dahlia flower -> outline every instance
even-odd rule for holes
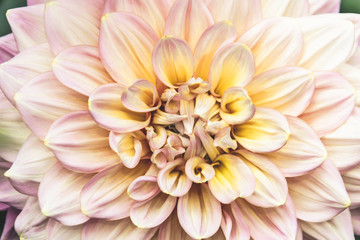
[[[360,86],[359,16],[354,14],[338,14],[339,1],[329,0],[175,0],[138,1],[134,0],[28,0],[28,7],[9,10],[7,14],[13,33],[0,39],[0,86],[5,97],[0,98],[1,111],[11,112],[0,117],[0,130],[12,141],[1,149],[1,187],[0,201],[15,209],[8,219],[21,239],[218,239],[353,239],[354,233],[360,234],[360,102],[357,96]],[[16,194],[22,197],[9,198]]]

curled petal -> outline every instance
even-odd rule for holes
[[[196,78],[192,77],[188,82],[188,83],[181,85],[178,90],[180,97],[182,100],[189,101],[193,100],[198,94],[200,94],[208,92],[210,88],[210,86],[209,82],[207,82],[203,81],[200,77]]]
[[[199,120],[196,124],[194,130],[195,136],[196,136],[201,140],[202,144],[205,149],[211,160],[213,160],[221,153],[217,149],[214,144],[214,140],[209,133],[205,131],[203,122]]]
[[[0,37],[0,64],[6,62],[17,54],[18,54],[18,50],[16,41],[15,40],[14,35],[11,33],[4,36]]]
[[[216,99],[211,95],[208,94],[208,93],[204,93],[196,96],[196,100],[195,107],[193,112],[192,117],[195,117],[199,116],[202,120],[206,120],[208,118],[209,114],[216,103]]]
[[[263,18],[266,18],[278,16],[299,17],[305,16],[309,15],[309,1],[307,0],[291,0],[287,1],[277,0],[261,0],[262,8],[262,12]]]
[[[169,152],[167,148],[161,148],[163,149],[158,149],[154,150],[152,155],[151,157],[151,161],[160,169],[161,169],[165,167],[167,163],[167,159],[169,155]]]
[[[157,181],[157,177],[155,176],[141,176],[137,178],[129,185],[129,186],[127,190],[128,195],[133,199],[137,201],[144,201],[154,197],[156,195],[160,192],[159,185],[158,187]]]
[[[193,131],[195,120],[192,116],[192,115],[194,112],[194,107],[195,109],[194,102],[192,101],[188,101],[180,100],[180,107],[179,111],[181,115],[183,115],[188,116],[182,121],[184,128],[184,133],[187,134],[191,134]]]
[[[187,118],[187,116],[185,115],[181,115],[169,113],[159,110],[158,110],[154,113],[152,121],[153,124],[168,125],[172,124],[177,123]]]
[[[181,138],[177,135],[176,134],[172,134],[167,138],[167,142],[166,147],[168,150],[170,159],[175,159],[176,156],[181,154],[185,152],[184,145]]]
[[[46,228],[46,239],[58,240],[75,238],[73,239],[81,239],[83,225],[71,226],[66,226],[53,219],[49,218]]]
[[[161,100],[164,101],[166,101],[165,107],[165,111],[168,113],[174,113],[174,114],[178,112],[180,107],[180,95],[175,89],[171,88],[169,89],[165,89],[165,90],[161,96]]]
[[[310,8],[310,14],[312,15],[326,13],[338,13],[340,9],[340,0],[309,0]]]
[[[187,177],[191,180],[196,183],[201,183],[206,182],[212,179],[215,175],[215,171],[212,165],[208,164],[203,158],[199,157],[192,157],[186,161],[185,170]]]
[[[229,148],[235,150],[237,147],[238,146],[236,141],[231,137],[231,129],[230,127],[226,127],[217,132],[214,139],[214,146],[222,148],[225,152],[229,152]]]
[[[150,148],[153,150],[160,149],[166,143],[167,137],[166,129],[163,127],[159,125],[155,125],[153,126],[149,126],[145,128],[147,132],[146,135],[147,140],[148,138]]]

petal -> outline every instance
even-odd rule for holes
[[[161,149],[164,145],[166,143],[167,137],[167,133],[165,128],[159,125],[156,125],[152,126],[146,127],[147,135],[146,133],[147,140],[148,138],[150,148],[153,150]]]
[[[141,129],[145,127],[149,124],[150,120],[150,115],[146,113],[137,113],[130,110],[125,107],[121,102],[121,98],[124,88],[117,84],[108,84],[102,86],[98,88],[90,95],[89,100],[89,106],[90,112],[95,121],[101,126],[109,130],[121,133],[135,131]]]
[[[60,117],[70,112],[87,109],[87,98],[64,86],[56,79],[52,72],[48,72],[40,75],[33,79],[28,83],[19,91],[15,95],[14,97],[17,107],[25,122],[29,127],[39,138],[44,139],[51,124]]]
[[[310,8],[308,0],[290,0],[286,1],[278,0],[261,0],[262,8],[262,14],[263,18],[266,18],[278,16],[299,17],[309,15],[309,8]]]
[[[206,182],[212,179],[215,175],[215,171],[212,165],[208,164],[205,159],[204,159],[200,157],[193,157],[187,160],[186,161],[185,170],[187,177],[191,180],[196,183],[201,183]]]
[[[57,120],[50,128],[45,140],[45,144],[53,151],[55,155],[62,164],[73,171],[82,172],[96,172],[115,164],[119,162],[118,156],[110,149],[108,138],[109,132],[97,126],[87,111],[79,111],[68,114]]]
[[[14,223],[20,211],[18,209],[14,208],[10,207],[12,208],[9,208],[5,214],[6,214],[6,217],[5,222],[1,236],[1,239],[7,240],[8,239],[10,240],[15,239],[13,240],[18,239],[18,235],[15,230],[14,227]]]
[[[310,14],[312,15],[326,13],[338,13],[340,9],[340,0],[309,0],[310,6]]]
[[[354,88],[339,74],[332,72],[315,72],[315,91],[309,106],[300,117],[310,125],[320,137],[322,137],[330,133],[339,127],[348,119],[352,112],[355,104]]]
[[[231,205],[223,206],[222,215],[221,227],[226,239],[227,240],[246,240],[250,239],[250,235],[248,227],[245,221],[244,217],[239,208],[234,201]]]
[[[209,77],[209,81],[211,85],[211,92],[216,95],[221,96],[228,88],[235,87],[243,87],[250,81],[253,76],[254,72],[254,58],[250,49],[246,45],[239,43],[231,43],[218,50],[214,57],[210,67]]]
[[[281,149],[275,152],[264,154],[268,159],[277,166],[285,177],[293,177],[303,175],[321,165],[327,159],[327,152],[324,146],[312,128],[307,125],[304,121],[296,117],[287,116],[287,120],[289,124],[291,133],[287,142]]]
[[[276,207],[284,204],[288,195],[287,183],[284,177],[275,165],[270,162],[267,158],[261,155],[243,150],[236,151],[236,155],[243,160],[251,171],[255,179],[255,190],[253,194],[245,198],[247,201],[256,206],[267,208],[268,207]]]
[[[44,3],[45,0],[27,0],[27,5],[29,6],[37,4],[41,4]]]
[[[153,197],[158,194],[160,190],[157,183],[157,177],[155,176],[141,176],[137,178],[136,178],[129,186],[127,190],[128,195],[133,199],[137,201],[144,201],[149,199]]]
[[[208,183],[209,189],[216,199],[222,203],[226,204],[230,203],[239,197],[247,197],[254,193],[255,185],[255,179],[253,174],[250,168],[246,165],[242,159],[234,155],[230,154],[223,154],[216,157],[212,164],[214,168],[215,172],[214,178],[210,179]]]
[[[233,134],[238,143],[247,149],[251,151],[261,153],[272,152],[278,150],[285,145],[287,141],[290,134],[290,131],[288,123],[285,117],[281,114],[273,109],[267,108],[258,107],[253,118],[249,121],[240,125],[235,125],[233,129]]]
[[[111,167],[101,172],[91,179],[84,187],[81,193],[81,208],[83,213],[92,218],[98,218],[111,220],[118,219],[122,219],[128,217],[130,213],[130,209],[136,201],[131,199],[127,193],[128,186],[138,177],[144,175],[149,166],[148,162],[139,162],[137,167],[130,169],[121,164]]]
[[[279,111],[283,114],[297,116],[301,114],[309,105],[314,92],[315,85],[314,80],[314,76],[312,72],[302,68],[296,67],[283,67],[267,71],[258,75],[253,79],[250,82],[245,88],[250,96],[253,103],[258,107],[268,107]]]
[[[237,141],[233,139],[231,135],[231,127],[226,127],[224,128],[223,128],[219,131],[216,134],[214,140],[214,146],[222,148],[225,152],[229,152],[229,148],[233,149],[234,151],[238,146]]]
[[[165,222],[160,225],[158,235],[158,239],[161,240],[170,240],[168,239],[175,240],[194,240],[189,235],[188,236],[179,223],[178,217],[177,215],[177,211],[175,210],[167,219]]]
[[[331,16],[321,16],[313,16],[301,18],[300,17],[299,22],[303,36],[304,44],[302,56],[298,62],[299,66],[312,70],[332,70],[336,68],[347,60],[351,53],[353,48],[355,36],[354,29],[354,25],[351,21],[339,19]]]
[[[352,221],[354,230],[354,232],[356,235],[360,235],[360,210],[358,207],[357,209],[351,210]]]
[[[106,13],[102,18],[99,40],[99,49],[102,62],[107,70],[116,82],[125,86],[130,86],[136,79],[145,79],[155,84],[156,82],[155,75],[152,66],[151,58],[153,49],[159,39],[152,28],[138,16],[129,13],[121,12]]]
[[[194,51],[195,71],[195,75],[199,77],[206,81],[208,78],[210,67],[213,57],[216,51],[223,46],[234,41],[237,37],[237,33],[235,28],[230,22],[226,21],[222,21],[215,24],[207,29],[201,36],[198,42]]]
[[[69,239],[73,238],[74,240],[77,239],[81,239],[83,225],[71,226],[66,226],[53,219],[49,219],[48,223],[46,227],[46,239],[59,240],[65,239]]]
[[[340,68],[336,71],[346,78],[355,89],[356,91],[356,95],[359,96],[360,96],[360,82],[359,78],[360,74],[360,69],[349,64],[344,64],[340,66]],[[356,105],[359,106],[360,106],[360,97],[357,97],[356,100]]]
[[[221,206],[219,202],[213,196],[208,187],[204,184],[194,184],[188,193],[184,196],[180,197],[177,205],[177,211],[178,217],[180,224],[187,234],[196,239],[209,237],[216,233],[220,226],[221,220]]]
[[[194,50],[197,43],[200,37],[205,30],[209,27],[215,23],[211,14],[211,13],[203,1],[181,0],[177,0],[173,5],[170,11],[166,20],[165,31],[165,35],[172,35],[183,39],[187,41],[191,49]]]
[[[103,9],[104,0],[83,0],[73,1],[59,0],[57,1],[48,1],[45,6],[45,24],[46,34],[50,45],[54,53],[57,54],[62,50],[68,47],[78,45],[86,45],[97,46],[99,33],[100,21]],[[80,11],[73,11],[76,9],[83,9]]]
[[[53,56],[49,48],[48,44],[41,44],[33,47],[29,49],[25,50],[10,60],[0,65],[0,87],[1,89],[12,104],[15,105],[14,100],[14,96],[16,92],[20,90],[23,86],[33,78],[38,75],[46,72],[51,71],[51,63]]]
[[[4,177],[4,172],[7,170],[1,167],[0,170],[0,181],[0,191],[1,193],[0,198],[0,202],[9,206],[21,209],[24,207],[25,203],[28,198],[28,196],[20,193],[16,190],[14,188],[11,184],[8,178]]]
[[[17,46],[20,51],[30,48],[38,44],[47,42],[47,37],[45,32],[44,19],[44,8],[45,8],[43,4],[36,4],[38,5],[11,9],[7,11],[6,16],[11,27],[13,33],[16,40]]]
[[[350,200],[345,188],[343,181],[338,171],[329,158],[319,167],[308,174],[294,178],[287,178],[289,193],[294,203],[296,210],[296,214],[298,218],[305,221],[318,222],[329,220],[341,212],[350,205]]]
[[[18,50],[16,41],[15,40],[14,35],[11,33],[4,36],[0,37],[0,64],[9,60],[13,57],[18,54]]]
[[[40,184],[38,192],[39,202],[42,214],[48,217],[54,218],[62,223],[62,224],[70,226],[81,224],[87,221],[89,218],[80,211],[80,193],[85,184],[89,181],[92,176],[91,174],[85,174],[73,172],[62,167],[60,163],[56,163],[45,175]]]
[[[169,125],[180,122],[181,121],[187,118],[187,116],[186,115],[182,115],[167,113],[158,109],[153,115],[152,123],[154,124],[165,125]]]
[[[281,67],[287,65],[295,65],[301,55],[303,38],[298,23],[295,19],[285,18],[272,18],[263,21],[253,27],[239,38],[238,41],[248,45],[251,49],[255,59],[255,75],[271,69]]]
[[[176,87],[190,80],[193,75],[194,69],[194,62],[191,50],[188,44],[182,39],[170,36],[165,36],[158,42],[153,52],[153,56],[152,61],[154,70],[157,76],[161,82],[170,87]]]
[[[61,83],[70,88],[84,95],[89,96],[91,92],[101,85],[114,82],[104,68],[100,60],[98,51],[97,47],[82,45],[84,46],[78,46],[70,47],[59,53],[53,61],[52,66],[53,71],[56,77]]]
[[[130,216],[131,220],[134,224],[140,228],[153,228],[159,225],[165,221],[169,216],[175,207],[176,206],[177,198],[164,193],[160,193],[153,198],[146,201],[137,203],[131,208],[130,212]]]
[[[360,166],[357,166],[357,167],[350,170],[342,174],[342,178],[344,182],[346,190],[349,195],[349,196],[351,203],[351,208],[360,207],[360,174]]]

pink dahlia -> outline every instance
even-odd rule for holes
[[[1,39],[1,58],[12,58],[0,65],[0,86],[7,99],[18,111],[31,132],[5,175],[15,190],[26,196],[26,201],[13,226],[21,239],[180,239],[257,239],[352,239],[354,232],[360,235],[360,102],[357,97],[360,85],[359,15],[333,14],[339,11],[339,1],[327,0],[231,0],[227,1],[211,0],[54,0],[44,1],[29,1],[29,7],[10,10],[7,16],[14,34]],[[5,127],[7,135],[19,136]]]

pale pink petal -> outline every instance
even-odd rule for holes
[[[185,171],[186,174],[188,178],[192,181],[196,183],[203,183],[208,181],[212,179],[215,175],[215,171],[213,166],[206,162],[206,160],[200,157],[197,157],[195,153],[194,156],[186,160]]]
[[[276,207],[284,204],[288,195],[287,183],[284,177],[276,166],[270,162],[267,158],[262,155],[257,154],[243,150],[238,150],[235,154],[239,157],[245,162],[252,172],[255,179],[255,189],[253,194],[245,198],[247,201],[256,206],[263,207]]]
[[[255,152],[261,153],[272,152],[278,150],[285,145],[287,141],[290,134],[289,124],[286,119],[282,114],[275,110],[268,108],[258,107],[253,118],[249,121],[245,123],[239,125],[235,125],[233,129],[233,135],[240,145],[249,150]]]
[[[351,220],[351,215],[349,209],[344,210],[344,211],[333,218],[327,221],[318,223],[301,221],[300,222],[301,227],[305,234],[315,239],[320,240],[343,240],[354,239],[354,235],[353,226]]]
[[[134,112],[126,108],[121,102],[121,98],[124,88],[119,85],[114,83],[115,84],[110,84],[104,85],[98,88],[90,95],[89,100],[89,109],[92,116],[97,123],[101,126],[109,130],[121,133],[132,132],[141,129],[145,127],[149,124],[151,115],[147,113],[140,113]]]
[[[303,48],[302,55],[297,64],[302,67],[312,70],[333,70],[343,63],[349,58],[353,48],[355,38],[354,25],[351,21],[339,19],[340,18],[329,16],[320,15],[318,16],[313,16],[301,18],[298,21],[300,25],[303,36],[304,45]]]
[[[307,0],[290,0],[286,1],[280,0],[261,0],[262,8],[262,14],[263,18],[266,18],[278,16],[299,17],[309,15],[309,1]]]
[[[177,87],[182,84],[188,82],[193,75],[194,69],[194,62],[191,50],[189,46],[183,39],[171,36],[164,36],[157,44],[153,52],[153,56],[152,61],[154,70],[157,76],[162,83],[170,87]]]
[[[310,6],[310,13],[311,15],[327,13],[338,13],[340,9],[340,0],[309,0]]]
[[[205,30],[209,27],[214,24],[214,20],[211,13],[203,1],[181,0],[177,0],[173,5],[170,11],[166,20],[165,31],[164,35],[172,35],[183,39],[187,41],[191,49],[194,50],[197,43],[200,37]]]
[[[296,177],[287,179],[289,191],[289,193],[294,203],[297,217],[301,220],[315,222],[321,222],[332,218],[341,212],[350,205],[350,200],[345,188],[343,181],[338,171],[329,158],[322,165],[306,175]]]
[[[347,80],[340,75],[334,72],[315,72],[315,91],[309,106],[300,117],[310,125],[320,137],[322,137],[330,133],[339,127],[348,119],[352,112],[355,104],[355,98],[354,89]]]
[[[129,186],[127,190],[128,195],[133,199],[137,201],[144,201],[149,199],[153,197],[159,193],[161,191],[157,183],[157,177],[155,176],[141,176],[137,178],[129,185]]]
[[[66,86],[84,95],[89,96],[91,92],[101,85],[114,82],[110,76],[106,71],[100,60],[98,50],[96,47],[82,45],[84,46],[78,46],[70,47],[61,52],[55,58],[52,63],[52,68],[55,75],[60,82]]]
[[[51,71],[51,62],[53,58],[53,54],[52,54],[48,44],[47,43],[43,44],[37,45],[29,49],[25,50],[10,60],[0,65],[0,87],[1,89],[12,104],[15,105],[14,100],[14,96],[16,92],[20,90],[23,86],[33,78],[42,73],[46,72]]]
[[[20,193],[16,190],[14,188],[10,183],[9,179],[5,177],[4,178],[4,173],[6,170],[1,167],[0,170],[0,181],[0,190],[1,194],[0,197],[0,202],[19,209],[22,209],[25,204],[25,203],[28,198],[28,196]]]
[[[314,92],[315,85],[313,72],[297,67],[283,67],[267,71],[258,75],[248,83],[245,88],[250,96],[253,103],[258,107],[268,107],[279,111],[283,114],[297,116],[301,114],[309,105]]]
[[[51,149],[62,164],[71,170],[83,172],[96,172],[115,164],[119,162],[118,156],[111,150],[108,141],[109,132],[97,126],[87,111],[80,111],[68,114],[58,119],[50,128],[45,140],[45,144]]]
[[[354,232],[356,235],[360,235],[360,208],[355,209],[351,210],[352,222],[354,230]]]
[[[54,53],[57,54],[62,50],[68,47],[78,45],[86,45],[97,46],[100,26],[100,19],[102,15],[104,0],[80,0],[74,1],[59,0],[55,1],[48,1],[45,5],[45,28],[49,43]]]
[[[234,201],[231,205],[225,205],[223,206],[222,215],[221,227],[226,239],[227,240],[248,240],[250,237],[250,235],[248,227],[245,221],[244,217],[239,208]]]
[[[150,148],[153,150],[161,149],[164,145],[166,142],[167,138],[167,134],[166,130],[163,126],[157,125],[153,125],[155,126],[150,126],[146,128],[147,133],[146,134],[147,140],[148,138]]]
[[[220,226],[221,220],[221,204],[214,198],[207,185],[203,184],[193,184],[193,185],[189,192],[184,196],[180,197],[177,206],[177,211],[178,217],[180,224],[187,234],[196,239],[209,237],[216,233]]]
[[[37,196],[39,184],[43,177],[46,173],[57,161],[57,160],[51,151],[46,147],[42,141],[37,138],[33,133],[26,141],[21,148],[18,154],[16,159],[9,170],[4,175],[9,178],[13,186],[20,192],[28,195]]]
[[[358,67],[353,66],[349,64],[344,64],[340,66],[340,68],[336,71],[345,77],[355,89],[356,91],[356,95],[359,96],[360,96],[360,68]],[[360,97],[357,97],[356,100],[356,105],[359,106],[360,106]]]
[[[217,0],[205,0],[206,3],[213,15],[216,22],[224,20],[227,20],[234,24],[237,30],[240,35],[250,28],[254,25],[261,20],[261,0],[230,0],[222,2],[221,3]]]
[[[29,6],[37,4],[40,4],[45,2],[45,0],[27,0],[27,5]]]
[[[122,12],[115,12],[106,14],[102,17],[100,34],[99,39],[99,49],[102,62],[107,70],[116,82],[125,86],[129,86],[138,79],[145,79],[155,84],[156,82],[156,78],[152,66],[152,51],[158,40],[158,37],[152,28],[142,19],[140,17],[133,14]]]
[[[72,239],[76,240],[80,240],[82,235],[82,233],[83,225],[72,226],[68,226],[64,225],[57,221],[51,218],[48,221],[46,228],[46,239],[57,240]]]
[[[136,178],[145,174],[148,169],[149,165],[147,161],[142,161],[135,168],[131,169],[126,168],[124,165],[120,164],[109,168],[99,173],[88,182],[83,189],[81,195],[81,209],[83,213],[92,218],[101,218],[113,220],[114,219],[122,219],[128,217],[130,214],[130,209],[136,201],[131,199],[127,192],[128,187]]]
[[[250,204],[240,198],[235,201],[235,203],[241,211],[248,225],[251,237],[255,239],[266,239],[270,240],[287,239],[295,239],[296,234],[297,230],[297,223],[295,211],[293,204],[289,196],[283,206],[268,208],[257,207]],[[236,212],[232,213],[236,215]]]
[[[64,115],[73,111],[86,110],[87,108],[87,98],[74,91],[73,90],[62,85],[55,77],[51,71],[40,75],[33,79],[18,91],[14,96],[15,102],[19,111],[25,122],[29,127],[39,138],[44,139],[50,126],[55,120]]]
[[[82,213],[80,207],[80,193],[85,184],[90,180],[93,174],[86,174],[73,172],[62,167],[60,163],[57,163],[48,171],[42,180],[39,187],[38,194],[39,202],[42,214],[48,217],[54,218],[65,225],[72,226],[86,222],[89,218]]]
[[[13,34],[11,33],[4,36],[0,37],[0,64],[7,61],[13,57],[18,53],[17,43],[16,42]]]
[[[285,177],[293,177],[305,174],[319,166],[326,160],[327,156],[327,152],[324,146],[312,128],[308,126],[305,122],[300,119],[296,117],[287,116],[287,120],[289,124],[291,133],[287,142],[280,150],[270,153],[264,155],[277,166]]]
[[[5,222],[0,239],[3,240],[15,240],[19,239],[17,234],[14,228],[14,223],[16,218],[20,212],[18,209],[14,208],[10,208],[7,210]]]
[[[162,223],[168,218],[175,207],[176,206],[177,198],[164,193],[159,193],[159,194],[148,200],[142,202],[138,202],[131,208],[130,212],[130,216],[131,220],[137,227],[142,228],[154,228]]]
[[[82,240],[95,240],[99,239],[106,240],[118,240],[131,239],[137,240],[135,239],[142,240],[151,240],[155,234],[158,228],[152,228],[148,229],[144,228],[139,228],[131,222],[130,218],[122,219],[121,220],[113,221],[93,220],[88,222],[84,224],[82,235]]]
[[[45,32],[44,19],[44,10],[45,6],[42,4],[36,4],[38,5],[12,9],[8,10],[6,14],[8,21],[10,25],[16,41],[18,49],[22,51],[32,47],[38,44],[47,42],[47,37]]]
[[[265,20],[256,25],[240,37],[237,41],[247,44],[251,49],[255,59],[255,75],[271,69],[281,67],[287,65],[295,65],[301,55],[303,40],[299,25],[295,19],[287,18],[270,18],[272,19]]]
[[[342,173],[342,178],[344,182],[346,190],[349,196],[351,203],[351,208],[360,207],[360,165],[356,167],[351,170],[344,173]]]
[[[177,212],[175,209],[172,214],[168,217],[166,221],[161,224],[159,228],[158,237],[159,240],[170,240],[168,239],[175,240],[193,240],[183,229],[180,224],[178,219]]]

